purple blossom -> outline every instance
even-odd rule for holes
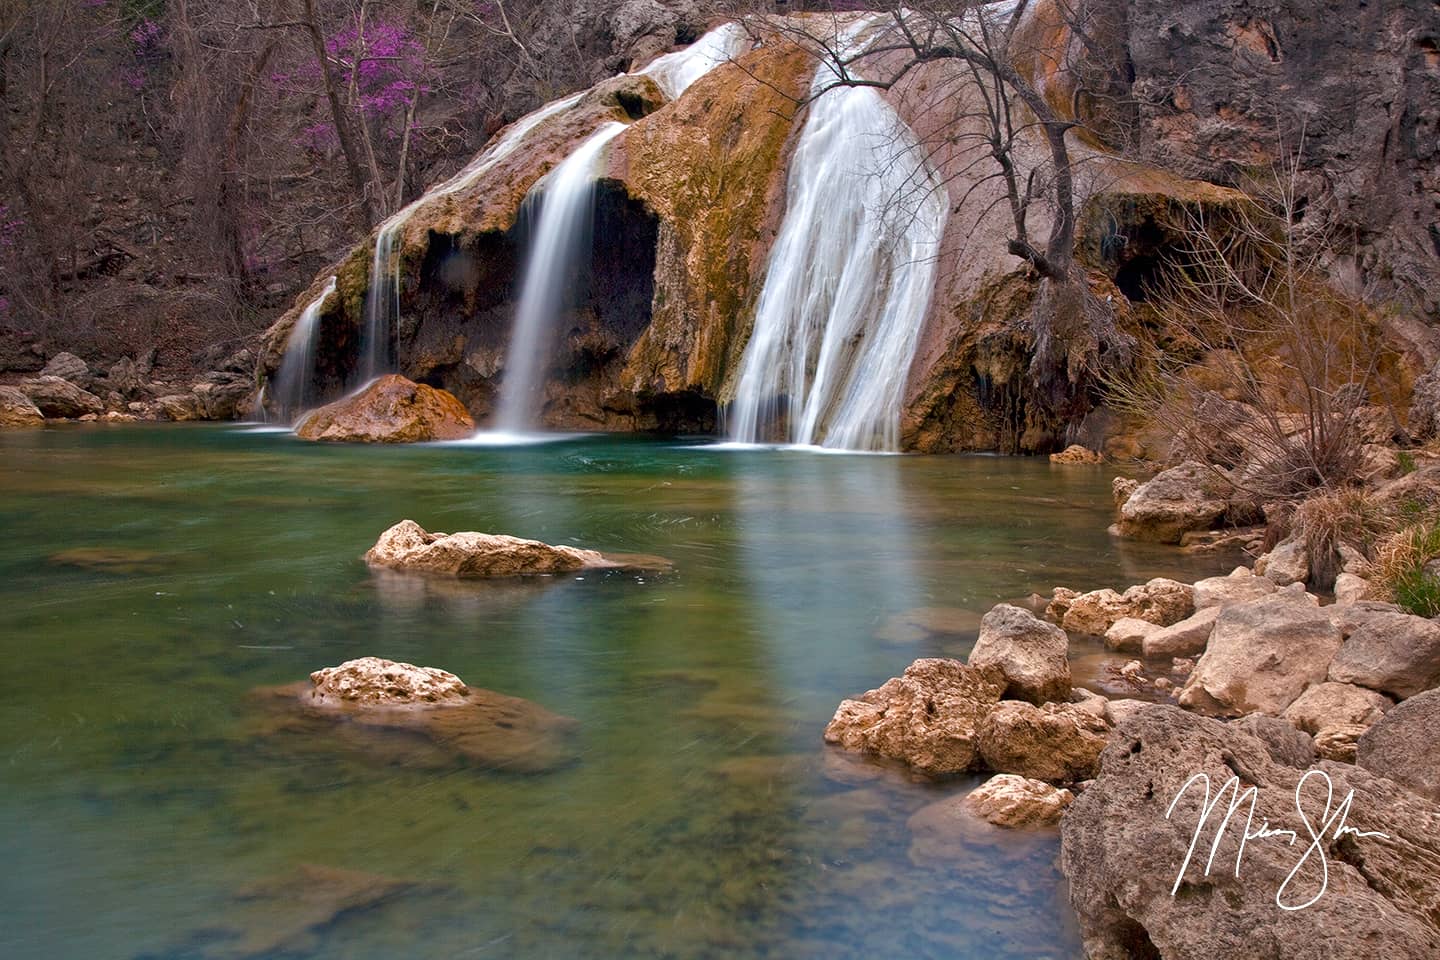
[[[9,252],[15,248],[25,221],[11,215],[8,205],[0,203],[0,253]]]

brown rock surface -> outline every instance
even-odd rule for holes
[[[1065,809],[1074,800],[1071,791],[1040,781],[1010,774],[997,774],[967,794],[962,802],[968,811],[994,825],[1014,829],[1045,827],[1057,825]]]
[[[39,409],[26,394],[17,388],[9,386],[0,386],[0,427],[25,427],[42,425],[45,418]]]
[[[1050,782],[1076,782],[1088,779],[1094,775],[1098,758],[1105,745],[1109,726],[1100,716],[1071,704],[1048,703],[1041,707],[1018,701],[1002,701],[986,718],[979,730],[979,749],[986,767],[992,770]]]
[[[53,376],[43,376],[38,378],[22,380],[18,388],[46,418],[78,418],[87,414],[102,414],[105,409],[103,401],[70,381]]]
[[[1412,791],[1440,804],[1440,724],[1440,690],[1432,690],[1409,699],[1398,705],[1359,737],[1357,762],[1368,770],[1402,784]]]
[[[397,375],[387,375],[376,380],[357,393],[312,411],[296,426],[295,434],[302,439],[320,441],[405,443],[460,439],[475,433],[475,423],[460,402],[444,391],[412,382]]]
[[[1007,687],[1002,695],[1038,703],[1069,698],[1071,675],[1067,653],[1068,639],[1063,630],[1037,618],[1027,610],[1007,604],[1000,604],[987,613],[981,622],[979,636],[968,658],[971,667],[997,669],[1006,677]]]
[[[933,658],[916,660],[898,677],[856,698],[841,702],[823,735],[828,743],[899,760],[927,774],[953,774],[974,768],[978,757],[977,740],[979,726],[999,700],[1006,682],[998,670],[973,668],[955,660]]]
[[[460,532],[452,534],[427,532],[414,521],[404,520],[383,532],[375,544],[363,557],[372,566],[411,572],[461,577],[506,577],[560,573],[583,569],[655,569],[668,565],[663,559],[625,556],[608,557],[596,551],[560,545],[556,546],[516,537],[472,532]]]
[[[1119,620],[1129,618],[1144,620],[1162,626],[1168,626],[1189,617],[1194,611],[1191,586],[1165,578],[1155,578],[1145,584],[1130,586],[1122,594],[1108,588],[1084,593],[1069,599],[1060,624],[1068,632],[1102,636]]]

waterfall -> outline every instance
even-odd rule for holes
[[[607,143],[627,127],[612,121],[601,127],[533,188],[527,204],[539,193],[540,212],[529,251],[516,318],[506,358],[495,427],[505,432],[521,432],[532,426],[537,411],[537,391],[541,384],[544,360],[567,294],[575,285],[583,257],[589,257],[595,181],[600,157]]]
[[[394,369],[393,342],[399,317],[400,277],[399,238],[404,225],[420,206],[465,189],[513,153],[528,133],[544,121],[576,105],[584,95],[583,91],[546,105],[515,122],[506,132],[455,175],[433,188],[387,219],[378,227],[365,305],[365,331],[362,341],[361,374],[363,383]]]
[[[754,444],[775,438],[777,424],[788,417],[790,443],[856,450],[898,451],[900,418],[906,380],[931,299],[940,241],[949,211],[945,193],[929,169],[913,134],[880,94],[870,88],[826,88],[835,82],[834,67],[823,64],[812,83],[812,103],[788,173],[786,211],[768,266],[730,415],[733,439]],[[870,21],[859,21],[839,45],[850,48]]]
[[[751,38],[743,26],[735,22],[728,22],[709,32],[685,49],[661,56],[640,71],[639,75],[649,76],[670,100],[675,100],[692,84],[714,68],[741,55],[751,43]]]
[[[272,398],[279,414],[286,422],[293,421],[315,398],[312,391],[319,315],[324,302],[335,291],[337,278],[331,275],[318,297],[306,306],[297,319],[287,340],[285,352],[274,382],[275,386]]]

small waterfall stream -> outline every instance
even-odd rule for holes
[[[752,39],[741,23],[731,22],[717,27],[684,49],[661,56],[639,71],[639,75],[649,76],[670,100],[676,99],[696,81],[718,66],[739,56],[750,46]]]
[[[607,143],[627,128],[622,122],[606,123],[534,187],[527,204],[539,195],[540,213],[531,242],[516,318],[506,356],[496,428],[507,433],[520,433],[534,426],[545,358],[550,354],[549,343],[568,294],[577,284],[582,256],[589,257],[595,181],[599,160]]]
[[[270,397],[280,418],[285,422],[293,422],[316,398],[313,391],[315,367],[315,349],[318,337],[318,317],[325,301],[336,289],[337,277],[330,276],[318,297],[306,306],[297,319],[287,340],[285,353],[274,381],[274,390]]]
[[[850,450],[893,451],[899,449],[899,424],[905,384],[931,297],[940,242],[948,215],[948,203],[912,133],[881,95],[871,88],[826,88],[835,83],[834,68],[822,63],[811,86],[814,98],[789,169],[785,218],[771,255],[729,417],[732,439],[750,444],[778,440],[778,425],[788,420],[787,442]],[[841,41],[853,56],[869,21],[859,21]]]

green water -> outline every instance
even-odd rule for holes
[[[965,653],[974,634],[894,630],[892,618],[920,606],[974,610],[1056,584],[1122,586],[1181,566],[1172,552],[1121,549],[1106,536],[1109,479],[1099,471],[1000,458],[826,456],[598,437],[523,449],[329,447],[229,426],[67,427],[0,435],[0,855],[0,956],[11,958],[349,957],[1075,957],[1079,952],[1057,870],[1055,837],[983,832],[958,860],[912,855],[908,816],[972,781],[928,785],[825,749],[819,735],[838,701],[897,674],[916,656]],[[250,688],[300,680],[319,667],[368,654],[450,669],[471,684],[531,699],[580,721],[583,758],[572,768],[530,777],[430,767],[259,733]],[[673,572],[466,585],[375,578],[358,559],[383,528],[406,516],[433,530],[476,529],[670,558]],[[242,895],[305,864],[361,872],[414,884],[390,898],[307,914],[303,897]],[[54,555],[84,547],[124,551],[122,568],[64,565]]]

